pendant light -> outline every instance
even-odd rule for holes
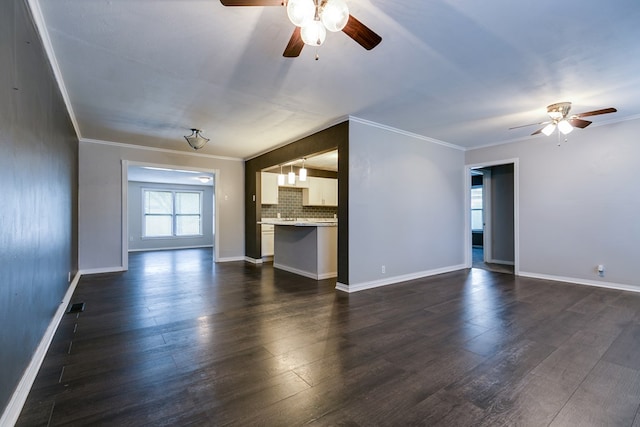
[[[288,184],[292,185],[295,184],[295,174],[293,171],[293,164],[291,164],[291,170],[288,174]]]
[[[305,167],[305,160],[307,159],[302,158],[303,163],[302,167],[299,171],[299,181],[304,182],[307,180],[307,171]]]
[[[282,169],[282,165],[280,165],[280,173],[277,178],[278,187],[279,186],[283,186],[285,183],[285,176],[283,173]]]

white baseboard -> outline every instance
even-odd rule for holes
[[[246,257],[242,256],[238,256],[234,257],[223,257],[217,258],[216,257],[215,262],[226,262],[245,261],[246,259]]]
[[[263,263],[263,259],[262,258],[258,258],[258,259],[246,256],[240,259],[253,264],[261,264]]]
[[[273,267],[276,268],[293,273],[309,278],[316,280],[320,280],[337,277],[337,272],[315,273],[298,269],[292,267],[279,264],[274,262]]]
[[[213,248],[213,245],[208,244],[210,245],[196,245],[182,246],[170,247],[154,248],[132,249],[128,249],[128,252],[138,252],[153,251],[176,250],[186,249],[207,248]]]
[[[489,263],[490,263],[502,265],[514,266],[516,264],[512,261],[499,260],[493,259],[491,259],[486,262]]]
[[[597,287],[634,292],[640,292],[640,285],[619,284],[617,283],[585,279],[569,277],[526,272],[520,271],[518,275],[525,277],[554,281],[590,286]]]
[[[107,273],[122,272],[127,270],[123,267],[121,266],[117,266],[115,267],[109,267],[90,269],[84,269],[79,271],[80,276],[81,275],[85,275],[98,274]]]
[[[82,274],[79,271],[74,277],[43,336],[33,356],[0,419],[0,426],[13,426],[17,421],[48,350],[60,322],[67,309]]]
[[[458,264],[460,265],[449,266],[431,270],[390,277],[383,279],[346,285],[338,282],[336,285],[336,289],[342,291],[350,293],[399,283],[444,273],[465,269],[467,267],[463,264]]]

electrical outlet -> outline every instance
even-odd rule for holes
[[[604,265],[598,265],[597,268],[598,275],[601,277],[604,277],[605,268]]]
[[[386,273],[386,267],[387,266],[383,265],[381,267],[381,273],[384,274]]]

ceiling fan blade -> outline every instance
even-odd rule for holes
[[[298,57],[300,54],[304,46],[304,42],[301,37],[301,28],[296,26],[283,54],[284,57]]]
[[[366,49],[370,50],[377,46],[381,42],[382,38],[351,15],[349,15],[349,19],[342,31],[359,44]]]
[[[225,6],[283,6],[284,4],[283,0],[220,0],[221,4]]]
[[[574,127],[583,129],[592,123],[591,121],[584,120],[577,118],[571,118],[567,121]]]
[[[535,135],[540,134],[544,128],[545,127],[541,128],[537,130],[531,134],[532,136]]]
[[[591,116],[603,114],[605,114],[617,112],[617,110],[618,109],[610,107],[612,108],[608,108],[597,110],[587,112],[576,114],[572,116],[577,118]]]
[[[541,125],[550,123],[550,121],[545,121],[547,122],[540,122],[523,125],[512,127],[507,130],[511,130],[520,128],[527,127],[535,125]]]

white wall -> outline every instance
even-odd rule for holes
[[[219,260],[244,259],[244,163],[239,160],[218,159],[210,157],[166,151],[157,151],[126,145],[81,142],[79,152],[79,269],[84,272],[112,271],[122,269],[122,160],[137,162],[215,170],[219,171],[217,175],[218,215]]]
[[[349,281],[348,291],[368,288],[457,269],[464,268],[464,152],[458,149],[444,146],[410,134],[351,120],[349,130]],[[386,271],[382,273],[383,264]]]
[[[478,164],[512,158],[519,158],[519,180],[520,274],[597,285],[640,290],[640,277],[637,272],[637,265],[640,258],[640,193],[638,185],[638,162],[640,158],[640,146],[637,136],[640,132],[640,119],[574,131],[568,135],[568,141],[557,146],[557,135],[535,137],[521,142],[467,151],[465,155],[466,164]],[[606,269],[604,277],[598,276],[596,269],[597,264],[604,264]]]

